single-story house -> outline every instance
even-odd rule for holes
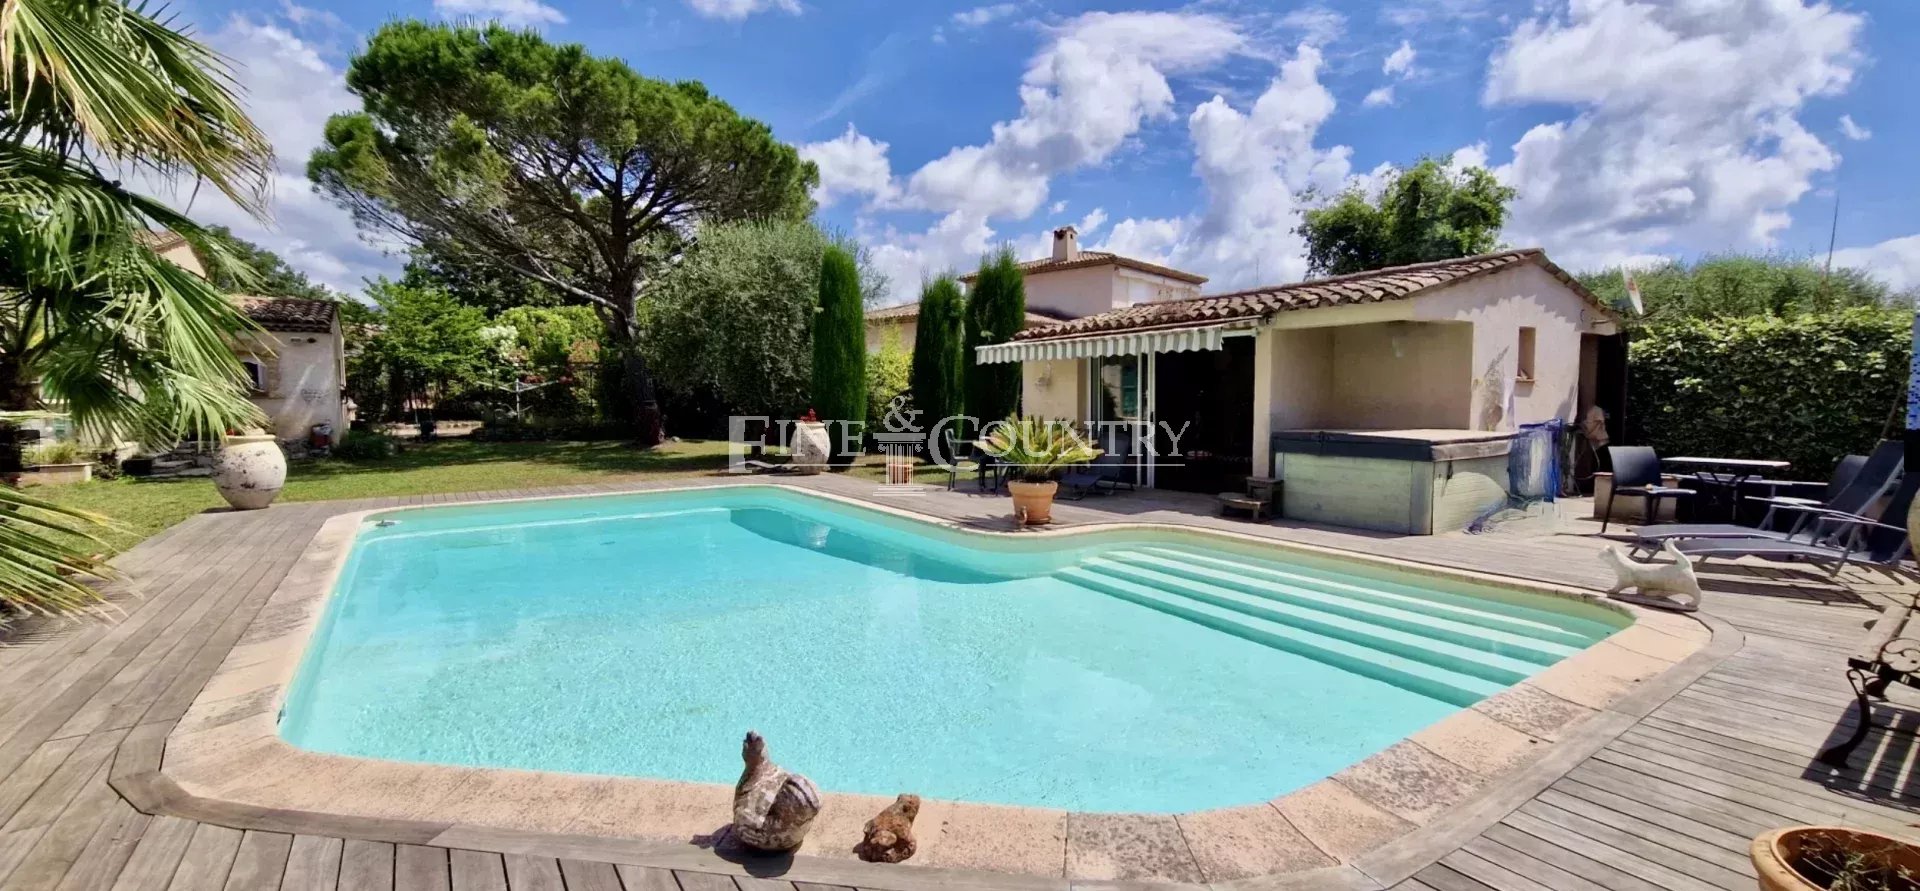
[[[251,385],[250,399],[268,417],[275,435],[285,443],[305,443],[314,424],[331,425],[335,442],[345,438],[351,418],[345,395],[346,378],[343,335],[338,305],[331,301],[243,295],[230,297],[261,330],[244,335],[234,343],[234,352],[248,372]],[[172,232],[158,232],[149,234],[148,245],[171,262],[204,277],[206,271],[188,241]]]
[[[1538,249],[1520,249],[1213,295],[1140,300],[1116,290],[1108,304],[1085,298],[1072,320],[1020,332],[1010,342],[978,348],[976,362],[1022,364],[1024,413],[1100,423],[1108,452],[1127,455],[1138,484],[1202,491],[1237,489],[1248,475],[1280,479],[1283,516],[1403,532],[1431,532],[1460,527],[1505,500],[1509,439],[1517,425],[1557,418],[1572,422],[1598,401],[1609,406],[1620,385],[1623,352],[1617,315]],[[1055,259],[1073,254],[1071,229],[1056,235]],[[1029,299],[1042,290],[1029,278]]]

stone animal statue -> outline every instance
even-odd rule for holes
[[[871,862],[899,863],[913,856],[917,848],[912,829],[920,807],[920,798],[916,795],[901,793],[894,802],[865,824],[865,838],[854,850],[861,860]]]
[[[1663,545],[1663,551],[1673,559],[1673,563],[1645,563],[1633,560],[1619,545],[1611,545],[1602,551],[1600,558],[1612,568],[1616,576],[1616,583],[1607,591],[1610,596],[1631,602],[1668,609],[1691,612],[1697,610],[1701,597],[1701,590],[1690,558],[1676,548],[1670,539]],[[1635,595],[1625,595],[1621,593],[1628,588],[1635,588]]]
[[[742,745],[744,769],[735,791],[732,830],[733,836],[749,847],[768,852],[786,852],[798,848],[821,807],[820,795],[814,784],[802,775],[790,773],[776,765],[767,757],[765,740],[756,732],[748,731]]]

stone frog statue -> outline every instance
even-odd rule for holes
[[[812,782],[803,776],[789,772],[776,765],[767,757],[765,740],[756,732],[748,731],[742,745],[744,769],[735,791],[732,828],[734,837],[751,848],[772,852],[788,852],[799,847],[821,807],[819,792]]]
[[[856,847],[855,852],[862,860],[870,862],[899,863],[913,856],[917,848],[912,828],[922,802],[917,795],[900,794],[896,801],[866,823],[864,840]]]

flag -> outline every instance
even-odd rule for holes
[[[1636,315],[1644,315],[1645,311],[1640,288],[1630,269],[1623,265],[1622,272],[1627,296]]]

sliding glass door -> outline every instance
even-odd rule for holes
[[[1091,404],[1087,417],[1094,422],[1093,433],[1098,440],[1097,445],[1109,455],[1119,455],[1130,467],[1133,483],[1151,486],[1152,426],[1153,398],[1151,353],[1090,359]]]

